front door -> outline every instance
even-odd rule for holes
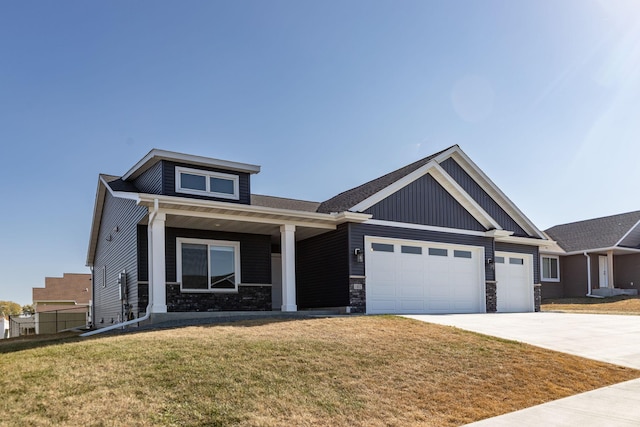
[[[602,288],[607,288],[609,287],[608,280],[608,261],[606,256],[599,256],[599,287]]]

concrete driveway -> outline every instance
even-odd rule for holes
[[[640,316],[601,315],[556,313],[538,313],[469,314],[451,315],[407,315],[406,317],[428,322],[457,327],[462,329],[522,342],[553,350],[628,367],[640,369]],[[473,427],[506,426],[579,426],[583,427],[598,426],[640,426],[640,380],[633,380],[507,414],[468,425]]]
[[[523,342],[549,349],[628,367],[640,369],[640,316],[604,315],[543,312],[539,313],[464,314],[448,315],[407,315],[407,317],[432,323],[452,326],[480,333]]]

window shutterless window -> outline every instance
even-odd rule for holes
[[[177,274],[183,292],[231,292],[236,291],[240,280],[240,246],[239,242],[177,238]]]
[[[176,192],[181,193],[210,196],[214,197],[239,200],[239,176],[231,174],[221,173],[181,167],[176,167],[176,175],[175,179],[176,185]]]
[[[555,256],[541,256],[541,269],[542,281],[555,282],[560,282],[559,273],[559,257]]]

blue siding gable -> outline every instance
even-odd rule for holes
[[[366,210],[365,213],[372,214],[374,219],[408,223],[443,227],[479,231],[486,231],[484,227],[461,205],[430,175],[426,174]]]
[[[474,179],[466,173],[462,167],[452,158],[449,158],[439,164],[486,212],[499,223],[502,228],[509,231],[513,231],[515,236],[529,237],[528,233],[523,230],[509,215],[486,193]]]

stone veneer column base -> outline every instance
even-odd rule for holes
[[[366,281],[364,277],[351,277],[349,280],[349,306],[347,309],[347,313],[366,313]]]
[[[486,313],[493,313],[497,312],[497,281],[486,281],[485,287],[486,297]]]
[[[534,311],[536,312],[540,312],[541,310],[541,284],[535,284],[534,287]]]

